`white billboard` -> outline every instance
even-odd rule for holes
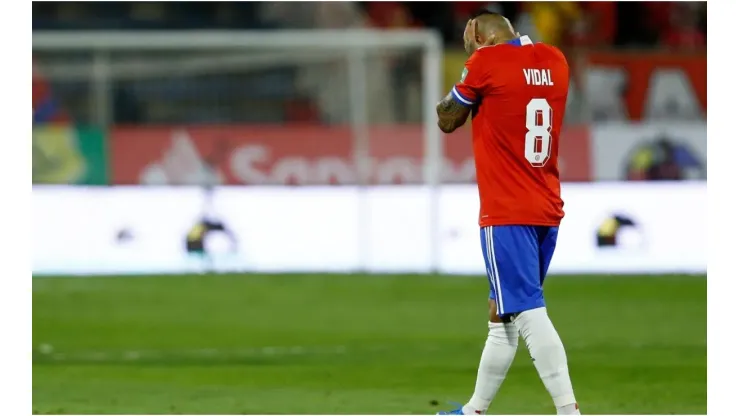
[[[631,176],[647,177],[654,176],[678,176],[685,179],[702,180],[706,179],[707,141],[707,123],[691,122],[654,122],[632,124],[619,122],[593,124],[590,130],[591,138],[590,146],[591,152],[592,178],[596,181],[614,181],[630,179]]]
[[[97,188],[63,187],[33,187],[33,273],[37,275],[83,275],[181,273],[208,271],[223,272],[429,272],[435,267],[445,274],[484,274],[478,224],[478,193],[474,185],[442,186],[435,191],[422,187],[398,186],[361,188],[353,187],[224,187],[209,191],[188,187],[119,187]],[[706,183],[700,182],[667,183],[591,183],[562,185],[566,216],[561,225],[555,255],[550,269],[552,273],[705,273],[707,266],[706,240],[707,236]]]

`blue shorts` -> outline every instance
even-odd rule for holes
[[[542,286],[555,249],[559,227],[511,225],[513,226],[494,226],[482,227],[480,231],[482,249],[490,287],[490,298],[496,301],[498,315],[502,317],[545,306]]]

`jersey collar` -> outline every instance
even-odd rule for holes
[[[533,43],[529,37],[530,36],[524,35],[505,43],[510,44],[516,46],[532,45]]]

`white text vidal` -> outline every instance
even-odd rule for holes
[[[551,75],[550,69],[523,69],[524,74],[526,81],[528,85],[545,86],[554,86]]]

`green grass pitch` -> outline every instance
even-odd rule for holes
[[[487,283],[485,277],[314,275],[233,275],[129,278],[35,278],[33,282],[33,413],[111,414],[432,414],[447,407],[447,400],[465,402],[472,392],[478,361],[487,330]],[[547,306],[567,349],[573,383],[583,414],[706,414],[706,278],[702,276],[551,276],[546,285]],[[521,342],[518,356],[489,412],[493,414],[554,414],[553,406]]]

